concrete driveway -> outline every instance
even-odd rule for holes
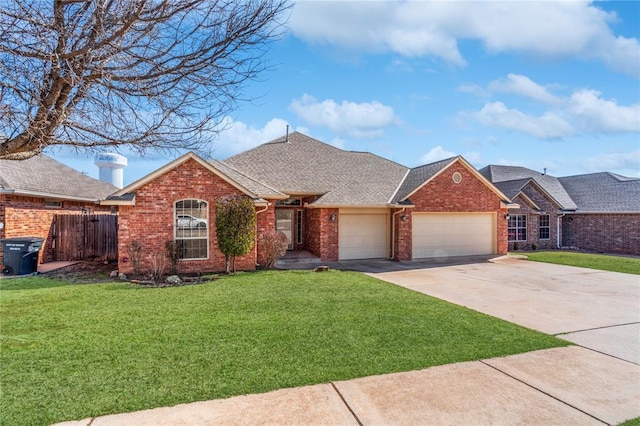
[[[635,363],[640,365],[640,277],[636,275],[617,273],[535,262],[504,257],[488,261],[442,265],[433,264],[423,269],[409,269],[379,272],[366,272],[371,276],[530,328],[568,340],[588,348]]]

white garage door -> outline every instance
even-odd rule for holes
[[[339,218],[339,256],[340,260],[358,259],[383,258],[388,257],[388,216],[386,211],[382,213],[358,214],[346,214],[341,212]]]
[[[413,213],[412,218],[413,233],[412,237],[413,259],[488,254],[495,254],[495,213]]]

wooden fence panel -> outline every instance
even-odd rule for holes
[[[61,214],[54,217],[55,248],[54,252],[55,260],[89,260],[114,261],[118,259],[117,244],[117,216],[107,214],[75,215]]]

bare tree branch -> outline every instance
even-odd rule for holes
[[[27,159],[51,145],[73,146],[79,150],[129,145],[144,153],[146,149],[172,150],[182,148],[206,150],[209,136],[216,133],[223,118],[236,108],[246,82],[257,78],[267,67],[264,56],[268,44],[283,35],[283,21],[289,7],[287,0],[81,0],[19,1],[0,0],[0,159]]]

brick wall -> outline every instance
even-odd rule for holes
[[[322,261],[338,261],[338,250],[339,238],[338,234],[339,214],[338,209],[325,209],[319,208],[317,209],[306,209],[305,222],[306,220],[306,228],[304,231],[306,242],[306,250],[321,258]],[[330,216],[335,214],[335,221],[331,221]]]
[[[395,214],[395,219],[392,219],[392,223],[394,238],[393,243],[395,248],[393,260],[402,261],[407,261],[412,259],[412,217],[410,208],[402,212],[402,209],[394,209],[391,214]],[[406,220],[402,220],[402,216],[406,216]]]
[[[557,205],[546,196],[538,190],[535,186],[528,184],[523,190],[526,196],[530,198],[544,213],[549,215],[550,235],[550,239],[544,240],[539,238],[540,213],[536,208],[532,207],[526,199],[521,196],[516,197],[514,201],[521,206],[517,209],[509,209],[509,214],[516,215],[527,215],[527,241],[509,242],[509,250],[514,250],[517,245],[517,250],[532,250],[535,243],[536,248],[545,250],[557,248],[557,226],[559,214]]]
[[[98,206],[92,202],[83,202],[62,200],[62,208],[48,208],[44,206],[45,198],[29,197],[4,194],[0,196],[2,207],[0,211],[0,221],[4,226],[0,233],[0,238],[9,238],[31,236],[39,237],[45,239],[39,254],[39,264],[54,261],[54,244],[52,222],[55,214],[81,214],[83,209],[96,213],[110,213],[110,206]],[[0,265],[3,258],[0,244]]]
[[[496,240],[496,248],[497,254],[507,254],[507,229],[505,215],[507,210],[501,207],[501,199],[488,187],[460,162],[455,162],[409,198],[416,207],[407,211],[412,212],[496,212],[497,221],[496,228],[497,235]],[[457,184],[453,182],[452,177],[453,172],[459,172],[462,176],[462,181]],[[407,250],[411,251],[411,243],[409,242]]]
[[[225,267],[225,258],[218,248],[215,227],[215,202],[224,196],[242,194],[239,190],[205,168],[194,160],[191,159],[135,190],[136,205],[121,208],[119,222],[119,271],[130,274],[134,271],[127,255],[127,248],[135,239],[143,245],[143,252],[141,266],[142,271],[148,270],[151,265],[148,254],[165,254],[165,242],[174,239],[174,205],[176,201],[187,199],[200,199],[208,202],[209,244],[209,259],[181,260],[178,266],[180,273],[190,273],[223,271]],[[236,269],[241,270],[254,270],[256,265],[256,249],[254,243],[254,247],[247,255],[236,258]],[[258,217],[258,227],[265,230],[273,220],[272,213],[261,213]]]
[[[563,217],[562,234],[562,245],[566,247],[576,247],[580,249],[609,253],[631,254],[640,255],[640,214],[571,214]]]

